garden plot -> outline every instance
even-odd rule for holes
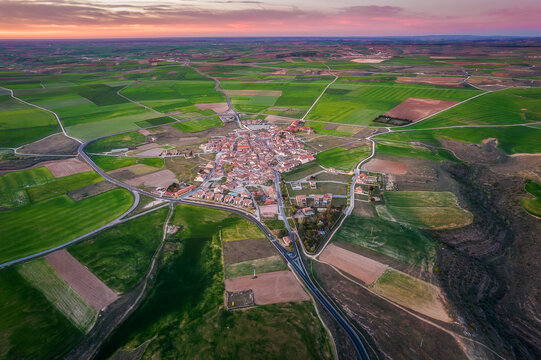
[[[91,171],[92,169],[89,165],[75,158],[70,158],[70,159],[51,161],[42,164],[47,167],[56,178],[71,175],[88,171]]]
[[[254,292],[255,304],[262,305],[285,302],[304,301],[311,299],[301,286],[291,271],[278,271],[268,273],[260,274],[255,278],[251,275],[233,278],[225,280],[225,287],[228,292],[237,292],[250,289]]]
[[[403,175],[407,173],[408,169],[408,164],[403,162],[399,162],[386,160],[378,159],[373,158],[362,166],[362,170],[370,172],[392,174],[399,175]]]

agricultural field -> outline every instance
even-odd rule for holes
[[[519,201],[524,208],[529,213],[537,217],[541,217],[541,184],[533,181],[528,181],[525,186],[525,190],[534,198],[528,197],[523,198]]]
[[[473,220],[473,215],[469,212],[463,209],[458,206],[458,201],[455,195],[449,192],[437,192],[407,191],[399,192],[389,191],[384,193],[384,198],[386,202],[388,210],[393,218],[400,222],[405,222],[417,227],[431,229],[447,229],[463,227],[470,224]]]
[[[356,165],[362,160],[369,156],[371,152],[369,144],[351,148],[337,147],[327,150],[317,154],[317,160],[320,165],[325,168],[334,168],[338,170],[348,171],[353,170]]]
[[[452,153],[446,150],[438,148],[430,148],[423,146],[400,142],[381,141],[377,141],[376,148],[376,154],[407,157],[437,161],[444,161],[446,160],[456,162],[461,162]]]
[[[76,202],[65,195],[61,195],[16,209],[0,212],[0,224],[3,229],[3,235],[0,241],[0,262],[5,262],[51,248],[64,243],[106,224],[122,214],[130,208],[133,198],[129,191],[122,189],[116,189]]]
[[[524,153],[541,153],[541,129],[523,126],[506,126],[508,127],[457,128],[419,131],[395,132],[378,136],[375,139],[399,141],[420,142],[430,145],[442,146],[438,139],[447,139],[476,144],[482,144],[483,140],[494,138],[498,140],[498,148],[507,154]]]
[[[142,81],[136,84],[133,84],[121,90],[121,94],[144,105],[163,113],[167,113],[173,116],[179,115],[183,117],[187,116],[191,117],[205,115],[211,115],[217,113],[211,109],[201,110],[195,105],[199,104],[216,103],[224,102],[225,98],[223,94],[215,90],[215,82],[197,73],[191,68],[177,66],[176,68],[171,67],[172,71],[179,71],[183,72],[190,77],[190,79],[176,80],[160,80]]]
[[[31,89],[16,90],[16,95],[26,101],[40,106],[57,113],[68,134],[86,140],[105,135],[123,131],[137,129],[136,122],[162,116],[130,102],[117,94],[123,86],[109,86],[105,84],[93,84],[68,87]]]
[[[409,98],[435,99],[439,100],[462,101],[480,93],[478,90],[462,88],[446,88],[422,85],[402,85],[398,84],[390,85],[362,85],[342,83],[334,83],[326,92],[308,116],[306,120],[315,120],[349,124],[378,126],[377,122],[372,124],[373,120]]]
[[[113,290],[122,293],[132,288],[147,270],[150,260],[160,242],[163,231],[163,225],[168,211],[166,208],[157,210],[151,213],[118,225],[91,238],[68,248],[71,255],[84,265]]]
[[[333,136],[350,137],[354,135],[359,132],[362,128],[358,126],[347,125],[339,124],[332,124],[314,121],[308,121],[304,124],[312,128],[316,134],[320,134]]]
[[[17,270],[22,277],[30,284],[41,292],[46,297],[48,301],[80,330],[86,333],[92,326],[97,315],[97,311],[92,306],[87,303],[63,280],[59,277],[51,266],[43,259],[37,259],[17,266]]]
[[[232,216],[231,223],[230,221],[229,225],[221,229],[221,239],[224,241],[232,241],[253,238],[259,238],[264,237],[264,235],[257,225],[250,221],[238,216]]]
[[[138,132],[129,132],[123,134],[115,135],[107,137],[94,141],[87,146],[85,150],[90,153],[97,153],[108,152],[114,149],[129,148],[144,144],[146,140],[146,137]]]
[[[298,180],[311,175],[324,169],[319,165],[316,160],[308,163],[299,166],[293,170],[282,175],[283,178],[287,181],[293,181]]]
[[[447,126],[472,125],[502,125],[519,124],[537,122],[541,121],[541,89],[537,88],[530,89],[510,89],[489,93],[466,102],[434,116],[418,124],[409,127],[413,129],[418,129],[433,128]]]
[[[217,127],[221,127],[225,125],[218,116],[209,117],[193,120],[180,122],[171,124],[172,127],[184,133],[192,133],[201,131]]]
[[[71,191],[97,183],[98,183],[104,180],[100,175],[93,171],[86,172],[80,173],[57,178],[45,184],[27,188],[26,191],[32,203],[36,203],[65,193]]]
[[[227,91],[231,90],[236,91],[242,90],[242,93],[234,92],[231,96],[233,106],[236,110],[244,112],[263,112],[267,109],[275,107],[281,108],[301,110],[308,109],[318,96],[326,85],[325,79],[307,82],[285,82],[281,81],[261,82],[221,81],[222,88]],[[277,111],[276,115],[287,116],[292,113],[289,111]]]
[[[249,275],[253,275],[254,269],[257,274],[278,271],[284,270],[288,269],[284,261],[280,255],[273,255],[273,256],[251,260],[230,264],[226,264],[225,269],[225,275],[226,279]]]
[[[84,333],[80,330],[47,300],[41,291],[30,285],[19,273],[14,267],[0,270],[0,334],[0,358],[37,359],[46,357],[51,358],[61,358],[75,346],[81,339]]]
[[[144,356],[184,358],[199,356],[206,358],[220,354],[225,357],[238,358],[249,357],[255,353],[265,353],[271,358],[279,356],[301,356],[308,359],[333,357],[326,334],[309,302],[263,306],[238,312],[224,310],[223,294],[224,290],[219,230],[238,222],[237,217],[229,215],[225,212],[180,204],[176,209],[171,224],[184,226],[173,241],[180,244],[181,250],[170,254],[164,266],[159,273],[153,290],[138,309],[112,336],[98,355],[99,359],[108,357],[119,349],[132,350],[149,339],[153,339],[144,351]],[[287,337],[282,336],[284,330],[288,333]],[[204,345],[213,342],[213,347]]]
[[[94,162],[105,172],[114,170],[138,164],[140,164],[156,168],[156,170],[164,167],[164,159],[158,158],[145,158],[112,156],[98,155],[92,155],[91,157]]]
[[[388,268],[371,287],[375,292],[400,304],[416,311],[420,313],[445,322],[452,322],[449,316],[444,305],[441,300],[441,295],[439,289],[433,285],[403,273]]]
[[[0,147],[16,147],[33,142],[42,138],[60,131],[56,118],[51,114],[47,112],[25,104],[6,95],[0,95]]]
[[[29,198],[25,189],[33,186],[37,186],[45,184],[54,180],[55,178],[48,168],[44,167],[40,167],[32,169],[12,172],[0,176],[0,206],[8,208],[21,206],[29,203]]]
[[[408,264],[416,266],[424,270],[431,270],[435,260],[437,245],[434,241],[417,229],[393,222],[375,218],[364,218],[353,215],[347,217],[342,226],[337,232],[333,241],[348,243],[366,248],[388,256]]]

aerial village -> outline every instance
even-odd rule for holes
[[[195,180],[202,183],[199,189],[191,197],[198,200],[211,201],[243,208],[254,213],[258,210],[262,217],[272,217],[278,213],[277,194],[274,183],[275,177],[275,172],[282,173],[287,172],[300,165],[314,160],[314,153],[304,148],[302,141],[294,135],[291,127],[284,129],[275,126],[271,126],[264,131],[237,130],[225,136],[212,137],[208,143],[201,145],[201,149],[207,153],[217,153],[215,162],[209,162],[199,173]]]

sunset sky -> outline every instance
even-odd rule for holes
[[[23,38],[92,38],[125,37],[208,36],[376,36],[399,35],[465,34],[482,35],[541,35],[541,0],[379,0],[360,1],[342,0],[300,0],[294,1],[262,0],[212,0],[204,1],[182,0],[89,0],[60,0],[52,1],[30,0],[0,0],[0,11],[2,18],[0,25],[0,38],[8,39]]]

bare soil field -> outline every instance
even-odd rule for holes
[[[79,143],[72,139],[67,137],[61,133],[57,133],[29,144],[25,145],[19,149],[19,153],[46,154],[59,155],[63,155],[76,154]]]
[[[384,273],[388,266],[379,262],[337,246],[331,243],[327,247],[320,256],[320,260],[348,273],[349,274],[369,285],[373,283]]]
[[[98,311],[106,307],[117,299],[118,295],[114,292],[65,250],[60,250],[45,256],[46,260],[62,279],[68,283],[84,300],[98,310]]]
[[[426,84],[446,86],[458,86],[463,85],[464,79],[460,77],[422,77],[416,76],[418,77],[397,77],[396,82],[400,83],[413,84]]]
[[[275,255],[275,250],[269,242],[264,238],[257,238],[253,239],[249,239],[236,241],[229,241],[223,242],[223,255],[225,264],[231,264],[268,257],[274,255]]]
[[[91,171],[92,169],[88,164],[75,158],[70,158],[70,159],[50,161],[42,163],[42,165],[46,166],[56,178],[88,171]]]
[[[126,181],[126,183],[130,185],[135,186],[143,185],[151,187],[167,187],[173,183],[178,181],[175,175],[172,171],[168,170],[161,170],[159,171],[140,176],[134,178]]]
[[[255,279],[250,275],[225,280],[225,287],[228,292],[236,292],[244,290],[252,289],[254,293],[255,303],[259,305],[263,305],[283,302],[304,301],[310,300],[310,298],[301,286],[291,271],[281,271],[259,274]]]
[[[386,60],[388,60],[388,58],[356,58],[358,59],[353,59],[350,61],[357,63],[365,64],[369,64],[380,63]]]
[[[431,99],[409,98],[393,108],[383,115],[400,119],[406,119],[415,122],[438,112],[458,103],[455,101],[451,101]]]
[[[226,93],[231,96],[236,95],[240,95],[240,96],[244,95],[267,96],[278,97],[282,95],[282,91],[278,90],[225,90]]]
[[[66,193],[68,197],[75,201],[79,201],[108,191],[117,187],[113,184],[107,181],[102,181],[91,185]]]
[[[437,284],[437,275],[428,271],[422,269],[413,265],[407,264],[391,257],[369,249],[361,246],[341,241],[334,242],[334,244],[339,247],[371,259],[380,263],[387,265],[392,268],[417,278],[433,284]]]
[[[371,172],[392,174],[399,175],[405,175],[408,171],[408,163],[387,160],[377,159],[379,158],[374,158],[362,166],[362,170]]]
[[[143,156],[155,157],[159,155],[160,155],[163,150],[159,144],[155,143],[151,143],[140,146],[139,145],[133,153],[139,156]],[[129,153],[132,154],[132,152]]]
[[[221,102],[223,103],[209,103],[199,104],[195,104],[195,106],[201,110],[211,109],[217,113],[221,113],[227,111],[229,108],[227,103],[225,102]]]
[[[268,122],[273,123],[286,123],[288,124],[294,121],[294,119],[292,118],[276,115],[269,115],[264,119]]]

